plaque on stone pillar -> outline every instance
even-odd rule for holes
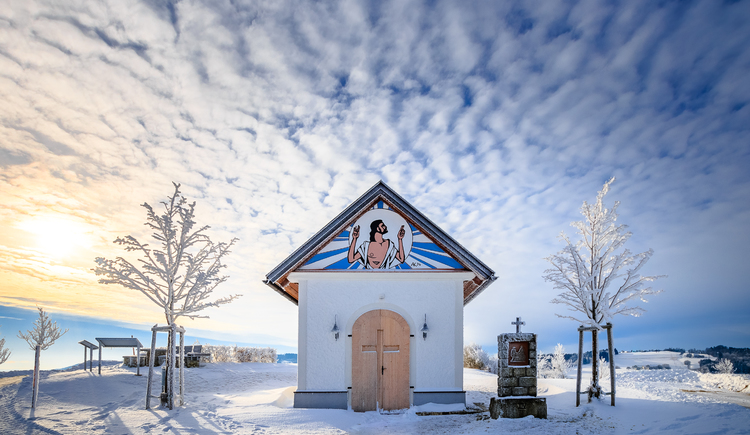
[[[498,336],[498,398],[491,398],[490,413],[493,420],[499,417],[508,418],[520,418],[532,415],[538,418],[547,418],[546,398],[537,398],[537,338],[535,333],[520,333],[520,326],[525,323],[518,318],[512,324],[516,325],[516,333],[506,333]]]
[[[530,346],[528,341],[522,341],[520,342],[513,342],[509,343],[508,366],[529,366],[529,350]]]

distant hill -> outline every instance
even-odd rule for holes
[[[750,373],[750,348],[736,348],[719,345],[702,349],[690,349],[686,350],[681,348],[669,348],[662,350],[649,350],[651,351],[638,350],[633,352],[656,352],[667,351],[676,352],[687,358],[696,358],[700,359],[699,366],[692,366],[706,372],[716,372],[715,365],[719,359],[725,358],[731,361],[737,374],[745,374]]]
[[[735,373],[742,374],[746,374],[750,373],[750,348],[736,348],[719,345],[703,349],[692,349],[686,350],[682,348],[650,349],[642,349],[632,350],[626,353],[674,352],[686,358],[695,358],[693,369],[697,369],[708,372],[715,372],[714,366],[719,359],[725,358],[729,360],[733,363],[735,369]],[[583,353],[582,364],[591,364],[591,350]],[[574,353],[569,353],[565,355],[566,360],[572,363],[577,363],[578,355]],[[607,350],[600,350],[600,357],[607,361],[609,360]],[[615,349],[615,356],[621,353]]]

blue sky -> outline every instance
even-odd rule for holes
[[[643,318],[619,318],[614,329],[619,349],[750,345],[747,248],[750,244],[750,27],[750,2],[685,1],[643,2],[348,2],[136,1],[74,2],[13,1],[0,8],[0,292],[0,316],[30,319],[37,305],[71,322],[111,322],[141,331],[162,320],[158,308],[136,292],[95,283],[93,258],[121,255],[111,240],[129,234],[146,239],[142,202],[157,203],[171,193],[171,181],[181,182],[188,198],[196,200],[198,221],[211,225],[214,240],[241,239],[227,259],[229,279],[219,290],[220,295],[243,294],[235,303],[209,312],[210,319],[185,322],[197,336],[291,348],[296,346],[296,307],[262,284],[265,274],[377,181],[381,179],[497,272],[499,280],[465,308],[465,341],[482,343],[488,350],[516,316],[522,316],[548,351],[559,341],[573,351],[577,324],[554,315],[564,308],[548,303],[557,293],[540,277],[547,266],[543,258],[560,250],[559,232],[570,234],[583,200],[592,201],[606,180],[617,177],[606,202],[621,201],[620,218],[634,234],[628,244],[632,252],[656,251],[643,273],[670,276],[655,283],[664,292],[649,299]],[[20,326],[0,317],[0,336],[14,337]],[[25,350],[13,344],[14,360]]]
[[[151,328],[140,325],[135,325],[107,318],[97,318],[57,313],[50,313],[50,319],[56,322],[61,331],[68,330],[53,346],[41,353],[40,360],[41,368],[45,370],[62,368],[83,362],[83,346],[78,342],[85,340],[97,345],[95,338],[120,337],[135,337],[146,347],[150,347],[152,338]],[[18,332],[27,333],[38,316],[38,312],[3,305],[0,320],[3,326],[1,331],[6,340],[5,347],[12,350],[11,359],[2,366],[3,370],[26,370],[33,369],[35,353],[24,340],[17,337]],[[207,331],[188,330],[185,336],[185,344],[190,345],[196,343],[218,345],[257,346],[266,347],[259,343],[251,343],[234,340],[221,340],[217,334]],[[133,350],[128,348],[102,348],[102,360],[121,360],[122,356],[132,354]],[[158,333],[156,345],[162,347],[167,345],[167,337],[165,333]],[[278,353],[296,352],[296,348],[274,345]],[[95,365],[98,361],[98,349],[93,354]],[[87,351],[87,362],[90,355]]]

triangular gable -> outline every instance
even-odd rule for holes
[[[397,253],[398,249],[398,232],[403,226],[404,230],[404,236],[401,241],[401,245],[404,251],[404,261],[394,261],[391,267],[385,267],[385,261],[376,269],[385,270],[466,270],[465,266],[449,254],[427,235],[420,230],[401,213],[383,200],[379,200],[376,204],[352,222],[342,231],[296,270],[335,270],[366,271],[377,268],[368,266],[362,255],[358,260],[350,262],[348,256],[351,244],[363,251],[362,244],[368,242],[367,227],[374,222],[385,221],[390,229],[382,237],[389,240]],[[353,230],[356,226],[360,228],[360,235],[355,242],[353,236]]]
[[[268,274],[265,283],[296,304],[298,295],[297,286],[286,279],[292,271],[355,271],[362,273],[382,272],[386,269],[396,273],[405,273],[419,271],[473,271],[476,278],[464,283],[464,304],[468,303],[496,278],[495,273],[381,181],[363,195]],[[359,229],[358,238],[354,238],[355,228]],[[354,260],[349,262],[351,248]],[[371,240],[385,244],[373,244]],[[368,248],[368,242],[375,246]]]

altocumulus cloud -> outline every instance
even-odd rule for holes
[[[259,283],[265,273],[375,182],[381,178],[496,270],[501,279],[466,310],[466,338],[490,345],[514,315],[523,315],[549,343],[571,341],[573,325],[553,317],[552,287],[541,280],[545,257],[562,247],[554,237],[575,219],[582,200],[590,200],[611,175],[619,179],[609,197],[621,200],[623,221],[631,225],[633,251],[657,250],[647,273],[671,275],[657,285],[668,291],[653,298],[645,318],[624,322],[623,334],[638,337],[638,328],[682,327],[653,345],[679,345],[693,325],[729,313],[726,319],[684,345],[717,345],[710,336],[750,321],[731,307],[750,306],[742,257],[750,238],[750,163],[748,141],[750,87],[749,2],[565,2],[352,2],[172,1],[51,2],[12,2],[0,8],[0,201],[3,289],[1,303],[28,307],[38,300],[78,314],[97,316],[124,304],[143,314],[137,321],[153,322],[158,310],[128,291],[97,285],[90,271],[94,257],[119,255],[111,240],[124,233],[144,237],[142,203],[163,200],[173,180],[183,183],[185,193],[198,201],[198,214],[220,241],[236,236],[241,240],[228,260],[230,279],[220,291],[247,295],[210,321],[196,321],[193,327],[221,331],[242,328],[295,343],[295,308]],[[76,251],[62,257],[47,256],[27,223],[38,218],[63,219],[77,230]],[[747,344],[747,332],[734,332],[725,344]]]

